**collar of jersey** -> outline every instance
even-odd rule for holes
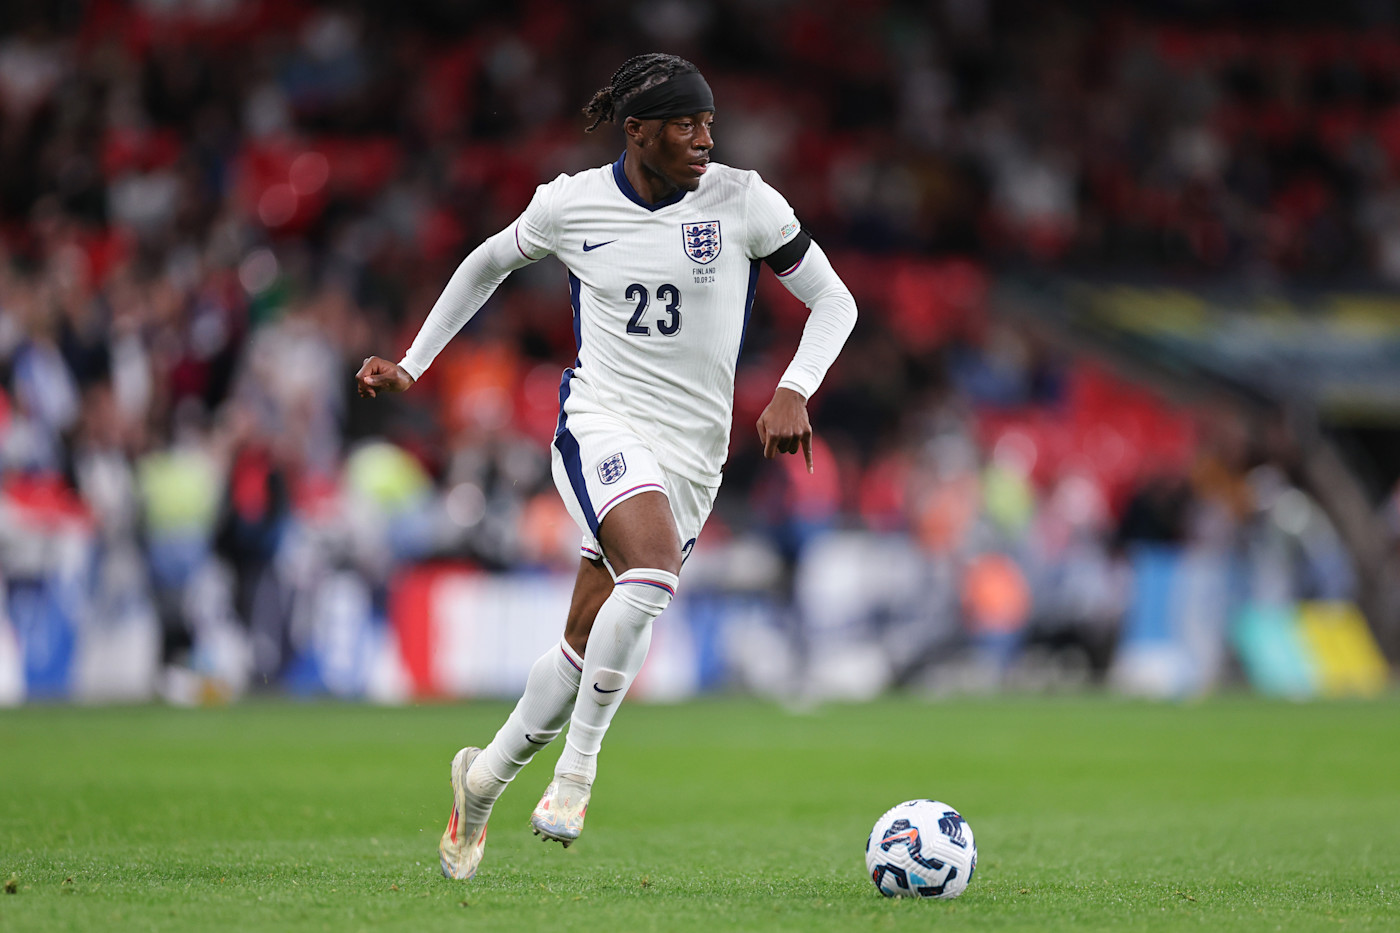
[[[678,203],[687,193],[685,189],[679,189],[671,195],[654,203],[647,202],[639,196],[626,176],[624,166],[626,149],[613,165],[613,176],[621,192],[630,200],[640,206],[654,212],[659,209]]]

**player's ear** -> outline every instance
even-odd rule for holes
[[[629,142],[636,142],[640,145],[644,140],[644,126],[641,120],[634,117],[627,117],[623,123],[623,128]]]

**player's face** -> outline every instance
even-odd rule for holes
[[[714,117],[713,112],[707,111],[691,115],[671,118],[663,122],[659,132],[652,137],[642,151],[643,164],[648,171],[663,178],[676,187],[688,191],[696,190],[702,177],[706,172],[713,141],[711,133]]]

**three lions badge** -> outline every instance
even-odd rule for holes
[[[695,223],[682,224],[683,240],[686,255],[696,263],[707,264],[716,259],[721,250],[720,222],[715,220]]]
[[[601,482],[606,485],[617,482],[625,473],[627,469],[623,455],[620,451],[608,457],[599,464],[598,471]]]

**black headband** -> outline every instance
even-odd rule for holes
[[[714,110],[713,94],[708,84],[698,72],[688,72],[674,76],[663,82],[641,91],[627,102],[624,117],[634,117],[641,120],[689,115],[701,112]]]

